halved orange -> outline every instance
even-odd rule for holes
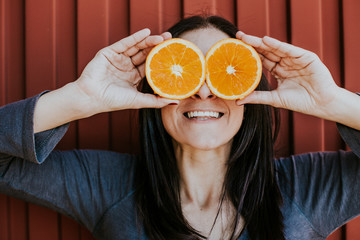
[[[262,65],[260,57],[254,48],[238,39],[230,38],[221,40],[211,47],[206,56],[206,81],[209,88],[215,95],[221,98],[230,100],[235,99],[242,99],[252,92],[256,88],[260,81],[262,73]]]
[[[153,48],[147,57],[145,65],[145,70],[147,81],[154,91],[154,92],[163,97],[171,99],[183,99],[191,96],[197,92],[203,84],[205,80],[205,58],[200,49],[192,43],[183,39],[174,38],[165,41]]]

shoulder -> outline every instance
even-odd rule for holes
[[[336,152],[318,152],[296,155],[286,158],[281,158],[275,162],[276,174],[277,181],[282,195],[297,203],[304,212],[317,206],[323,207],[327,204],[321,200],[328,199],[342,199],[344,191],[354,191],[351,189],[360,189],[360,183],[356,182],[360,172],[360,160],[353,152],[343,151]]]
[[[93,163],[107,165],[118,165],[125,166],[134,164],[135,161],[137,157],[136,155],[129,154],[125,153],[121,153],[112,151],[100,150],[73,150],[71,151],[66,151],[63,153],[67,154],[65,153],[71,154],[77,158],[92,162]]]
[[[56,151],[52,152],[49,159],[43,164],[53,162],[50,160],[60,161],[61,169],[65,170],[68,178],[93,183],[90,185],[106,189],[117,189],[121,191],[119,198],[120,197],[132,188],[133,181],[135,170],[135,163],[137,159],[136,155],[127,154],[110,151],[98,150],[73,150],[69,151]],[[73,175],[75,176],[68,176]]]
[[[290,156],[291,157],[281,158],[275,161],[276,176],[281,192],[294,200],[299,200],[299,198],[308,197],[311,191],[322,189],[326,189],[337,184],[341,181],[351,182],[360,171],[360,161],[353,152],[339,151],[337,152],[315,152]]]
[[[359,164],[359,159],[353,152],[340,150],[335,152],[314,152],[296,155],[293,155],[289,157],[281,158],[275,160],[275,168],[278,174],[293,175],[295,174],[299,177],[301,177],[303,173],[313,173],[311,174],[319,173],[319,174],[323,173],[322,170],[326,169],[328,173],[328,171],[337,171],[340,169],[334,168],[341,165],[351,167]]]
[[[111,151],[101,150],[69,150],[67,151],[54,151],[50,154],[49,158],[53,159],[57,159],[61,160],[65,164],[83,164],[88,165],[94,167],[107,167],[109,168],[114,167],[125,168],[132,167],[137,159],[136,155],[121,153]]]
[[[117,175],[125,174],[127,175],[132,174],[135,164],[136,159],[137,159],[136,155],[121,153],[111,151],[97,150],[77,150],[73,152],[77,158],[81,159],[89,165],[93,169],[97,171],[101,171],[108,174],[113,173]]]
[[[302,154],[280,159],[275,161],[276,176],[279,187],[284,200],[283,212],[286,224],[295,233],[299,233],[299,236],[305,232],[304,228],[312,229],[323,236],[327,236],[331,232],[358,214],[360,207],[358,202],[360,189],[360,182],[357,180],[360,173],[360,159],[353,152],[340,151],[336,152],[319,152]],[[303,226],[300,231],[290,226],[299,226]],[[341,206],[342,211],[334,211]]]

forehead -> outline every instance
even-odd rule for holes
[[[200,48],[200,49],[203,53],[205,55],[212,46],[217,42],[221,40],[229,37],[227,34],[215,28],[207,27],[209,28],[204,28],[188,31],[184,33],[179,36],[181,38],[189,41],[193,43]]]

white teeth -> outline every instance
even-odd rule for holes
[[[199,120],[201,120],[211,118],[219,118],[220,114],[219,112],[205,111],[194,111],[190,112],[187,112],[187,117],[190,118],[199,118]]]

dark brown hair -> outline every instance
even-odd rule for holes
[[[274,132],[273,123],[274,115],[276,121],[278,114],[269,106],[264,105],[248,104],[246,108],[242,125],[239,131],[234,137],[226,175],[223,185],[224,192],[237,210],[237,216],[233,225],[232,239],[237,238],[235,230],[241,215],[245,221],[244,229],[247,229],[250,239],[268,239],[279,240],[284,239],[283,228],[283,217],[280,209],[282,198],[277,184],[273,156]],[[161,117],[161,109],[141,109],[140,114],[140,135],[142,151],[136,165],[135,189],[135,198],[139,223],[143,224],[147,236],[151,239],[203,239],[206,238],[188,224],[182,213],[180,195],[180,176],[173,150],[172,139],[164,128]],[[235,25],[220,17],[216,16],[205,17],[201,16],[194,16],[182,20],[169,29],[174,37],[178,37],[185,32],[197,29],[211,27],[218,29],[231,37],[235,37],[238,30]],[[269,85],[264,75],[263,75],[257,90],[269,90]],[[144,81],[143,92],[153,92],[148,84]]]

